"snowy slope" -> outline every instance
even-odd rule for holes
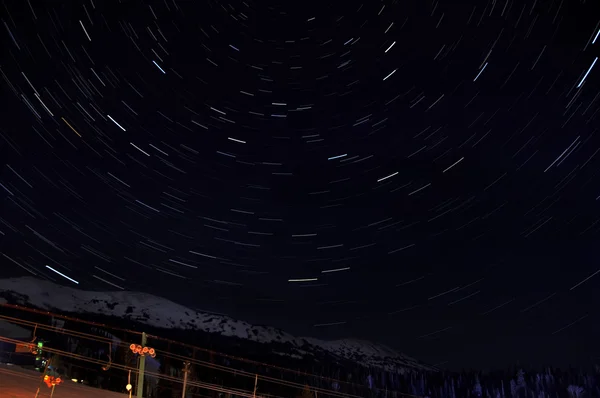
[[[56,284],[52,282],[31,277],[0,279],[0,293],[9,295],[20,304],[33,306],[42,309],[55,310],[76,313],[95,313],[128,319],[160,328],[176,328],[202,331],[249,340],[261,343],[290,343],[295,349],[295,356],[313,353],[323,352],[367,366],[377,366],[390,370],[406,368],[421,369],[433,369],[413,359],[384,346],[364,341],[349,339],[330,341],[325,341],[312,338],[299,338],[278,329],[266,326],[254,326],[246,322],[233,319],[226,316],[202,313],[159,297],[144,293],[124,291],[108,292],[84,291]]]

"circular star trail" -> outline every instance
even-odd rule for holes
[[[0,259],[4,276],[35,275],[86,289],[147,291],[201,310],[221,312],[253,322],[271,323],[294,332],[333,338],[352,336],[381,341],[425,360],[459,366],[515,359],[548,361],[563,352],[580,359],[592,341],[594,288],[598,282],[593,245],[600,227],[598,177],[600,142],[598,138],[600,25],[591,2],[537,1],[443,2],[397,1],[287,4],[283,2],[89,1],[75,5],[65,2],[10,2],[2,6],[0,173]]]

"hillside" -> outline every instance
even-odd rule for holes
[[[17,304],[64,313],[95,314],[126,319],[159,328],[199,331],[266,344],[280,343],[289,348],[288,352],[275,352],[273,353],[299,358],[314,356],[324,352],[341,359],[352,361],[362,366],[373,366],[392,371],[401,371],[408,369],[432,370],[434,369],[398,352],[388,347],[366,341],[351,339],[327,341],[306,337],[297,337],[278,329],[267,326],[258,326],[224,316],[199,312],[160,297],[144,293],[123,291],[109,292],[86,291],[60,285],[48,281],[30,277],[0,279],[0,296]]]

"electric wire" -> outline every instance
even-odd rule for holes
[[[214,384],[192,380],[188,380],[187,385],[225,393],[230,393],[245,397],[252,397],[254,394],[240,389],[225,388]],[[58,349],[48,347],[44,347],[44,351],[49,353],[100,365],[102,365],[106,362]],[[183,379],[150,371],[145,371],[144,374],[148,376],[167,381],[179,383],[183,383]],[[113,363],[112,368],[129,371],[133,374],[137,374],[140,372],[137,369],[129,366]],[[9,338],[0,336],[0,341],[15,344],[20,344],[24,343],[19,340]],[[271,397],[280,397],[273,395],[267,395]]]
[[[339,383],[355,389],[366,389],[363,385],[352,383],[281,367],[230,355],[156,336],[147,333],[147,338],[174,344],[239,361],[297,374],[303,376]],[[216,370],[259,379],[266,382],[294,388],[305,388],[303,384],[237,369],[175,354],[161,351],[161,356],[179,360],[187,360],[197,365]],[[109,338],[71,330],[55,326],[45,325],[36,322],[23,320],[18,318],[0,315],[0,319],[4,319],[10,322],[77,337],[84,338],[94,341],[108,344],[111,343],[129,349],[130,343],[122,341],[116,342]],[[43,311],[10,304],[3,303],[2,306],[26,311],[94,326],[106,329],[120,331],[141,336],[142,332],[107,325],[53,313],[48,311]],[[337,392],[320,387],[312,386],[310,388],[320,393],[335,396],[354,397],[359,398],[361,396]],[[417,396],[397,391],[373,388],[373,390],[393,392],[406,397],[417,397]],[[102,364],[107,363],[102,360]]]

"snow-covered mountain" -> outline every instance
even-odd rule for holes
[[[118,317],[160,328],[195,330],[248,340],[264,344],[279,343],[292,347],[292,352],[274,354],[293,356],[298,358],[321,353],[327,353],[341,359],[349,360],[364,366],[376,366],[390,371],[408,369],[435,370],[388,347],[366,341],[351,339],[325,341],[313,338],[296,337],[276,328],[265,326],[257,326],[225,316],[199,312],[160,297],[140,292],[120,291],[108,292],[86,291],[60,285],[52,282],[31,277],[0,279],[0,294],[21,305],[60,312],[97,314]],[[5,299],[0,298],[0,304]]]

